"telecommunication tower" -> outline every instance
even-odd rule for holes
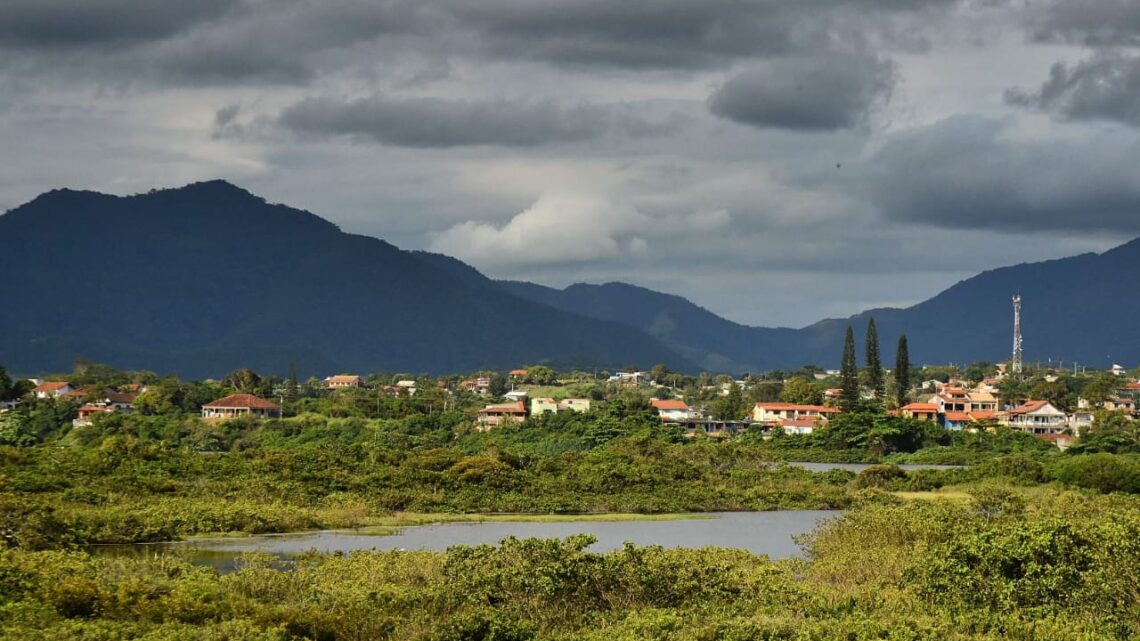
[[[1013,373],[1020,373],[1022,370],[1023,359],[1021,325],[1021,298],[1019,292],[1012,298],[1014,314],[1013,337],[1013,345],[1011,365],[1011,369]]]

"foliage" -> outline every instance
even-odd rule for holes
[[[860,390],[858,374],[858,367],[856,362],[853,327],[847,326],[841,362],[841,385],[842,393],[840,399],[840,407],[845,411],[853,410],[858,404],[860,400]]]

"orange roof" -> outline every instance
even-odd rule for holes
[[[509,376],[515,377],[516,376],[525,376],[528,374],[528,370],[524,369],[517,369],[509,371]]]
[[[272,402],[250,394],[239,393],[228,396],[203,405],[204,408],[221,409],[256,409],[277,410],[281,408],[278,405]]]
[[[71,385],[67,382],[63,381],[45,381],[33,389],[33,392],[53,392],[68,386]]]
[[[901,410],[913,412],[938,412],[938,407],[936,404],[930,403],[913,402],[900,408]]]
[[[973,419],[970,413],[964,412],[946,412],[945,415],[946,420],[957,423],[962,422],[969,422]]]
[[[1028,400],[1020,406],[1008,411],[1009,415],[1013,415],[1030,413],[1038,410],[1045,406],[1049,402],[1044,400]]]
[[[812,418],[802,418],[798,419],[784,419],[780,422],[782,427],[815,427],[817,423],[816,419]]]
[[[652,399],[651,403],[654,408],[660,410],[685,410],[689,409],[686,403],[680,400],[666,400]]]
[[[997,419],[998,413],[995,411],[974,411],[970,413],[971,418],[976,421],[993,420]]]
[[[808,405],[784,403],[756,403],[755,406],[768,411],[814,411],[820,413],[837,413],[841,411],[836,408],[819,405]]]

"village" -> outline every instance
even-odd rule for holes
[[[641,399],[665,427],[679,429],[684,436],[729,439],[752,430],[765,435],[809,435],[824,428],[843,412],[840,401],[844,390],[836,385],[840,371],[808,368],[800,372],[741,378],[707,375],[687,378],[658,366],[654,371],[605,372],[604,380],[584,372],[557,372],[540,365],[502,373],[484,372],[468,377],[395,377],[338,374],[307,381],[303,386],[309,395],[373,395],[399,399],[424,394],[425,388],[468,412],[473,430],[486,431],[520,424],[548,414],[586,413],[615,398]],[[991,374],[973,382],[951,367],[930,367],[919,370],[943,373],[942,377],[920,381],[900,396],[878,400],[875,390],[860,386],[860,398],[870,406],[891,415],[934,423],[949,431],[993,430],[999,426],[1030,434],[1066,450],[1106,412],[1132,421],[1138,414],[1140,381],[1118,365],[1108,372],[1081,372],[1087,394],[1060,402],[1015,392],[1006,364],[997,364]],[[29,379],[24,398],[53,399],[74,403],[73,428],[90,427],[99,415],[136,412],[136,399],[150,391],[147,384],[131,383],[114,388],[76,386],[65,380]],[[200,404],[200,416],[205,422],[241,418],[282,418],[289,382],[279,380],[266,398],[243,390]],[[1063,389],[1061,378],[1074,379],[1065,371],[1045,370],[1033,373],[1040,383],[1032,391]],[[22,399],[0,402],[0,413],[17,407]],[[893,398],[909,400],[900,406]]]

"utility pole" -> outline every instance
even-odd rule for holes
[[[1012,373],[1021,373],[1023,362],[1022,337],[1021,330],[1021,298],[1019,292],[1012,298],[1014,314],[1013,343],[1011,366]]]

